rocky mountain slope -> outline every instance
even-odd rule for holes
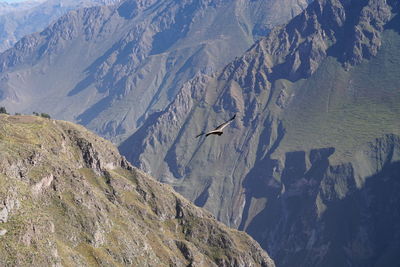
[[[11,47],[24,36],[32,33],[41,31],[52,22],[71,10],[98,5],[111,4],[118,1],[114,0],[48,0],[44,1],[30,1],[18,3],[0,3],[0,53]]]
[[[307,4],[306,0],[243,1],[239,0],[200,1],[188,0],[183,1],[169,0],[126,0],[113,7],[95,7],[70,12],[40,33],[25,37],[12,48],[0,55],[0,105],[6,106],[10,112],[30,113],[34,111],[49,113],[53,117],[77,122],[116,142],[133,133],[149,115],[164,109],[175,96],[182,84],[200,73],[209,74],[221,68],[250,47],[258,37],[264,35],[275,25],[283,23],[302,10]]]
[[[274,266],[273,262],[257,243],[244,233],[228,228],[214,219],[208,212],[196,207],[172,190],[169,186],[161,184],[133,167],[122,157],[111,143],[100,138],[81,127],[71,123],[30,116],[16,116],[0,115],[0,266],[189,266]]]
[[[184,85],[175,99],[165,110],[147,120],[139,130],[120,146],[120,151],[133,163],[160,180],[173,185],[176,190],[199,205],[206,208],[226,224],[246,230],[268,250],[279,266],[347,266],[361,266],[378,264],[382,261],[394,262],[392,253],[398,241],[398,231],[393,229],[394,238],[378,237],[380,233],[386,233],[383,224],[398,220],[397,209],[398,200],[393,190],[385,193],[386,184],[381,189],[373,189],[383,178],[389,188],[398,186],[398,136],[400,132],[400,56],[398,48],[400,44],[400,5],[398,1],[373,0],[363,1],[317,0],[285,26],[274,29],[268,37],[262,39],[218,74],[200,76]],[[194,139],[197,134],[231,117],[234,112],[238,116],[222,136]],[[395,214],[386,216],[380,201],[393,203],[388,210],[393,210]],[[347,217],[357,211],[357,220]],[[354,201],[361,210],[348,204]],[[263,244],[263,238],[268,238],[268,244]],[[377,195],[369,200],[368,194]],[[340,220],[340,227],[334,224]]]

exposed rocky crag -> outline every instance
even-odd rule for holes
[[[19,40],[26,35],[41,31],[51,23],[69,11],[75,9],[99,5],[112,4],[118,1],[114,0],[45,0],[41,1],[26,1],[19,3],[0,3],[0,53],[11,47]]]
[[[375,168],[374,161],[360,160],[359,153],[373,153],[361,147],[377,138],[393,144],[387,146],[397,147],[397,137],[400,133],[400,65],[398,48],[400,44],[399,3],[395,1],[376,0],[362,1],[317,0],[286,25],[272,30],[268,37],[263,38],[244,54],[225,67],[223,71],[214,75],[200,75],[183,86],[176,98],[166,109],[149,118],[140,129],[120,146],[120,150],[130,161],[161,181],[171,184],[179,192],[197,204],[211,211],[218,219],[231,226],[246,230],[269,251],[279,265],[292,266],[295,262],[301,266],[341,266],[350,263],[359,266],[378,263],[382,260],[394,261],[384,248],[394,239],[376,239],[377,232],[384,231],[382,227],[374,232],[367,229],[363,237],[361,233],[366,224],[379,224],[377,217],[383,211],[369,202],[363,197],[370,192],[370,184],[378,183],[386,168]],[[344,219],[343,225],[352,230],[342,232],[334,226],[338,215],[345,217],[354,210],[346,209],[348,202],[333,201],[330,197],[355,200],[370,219],[367,223],[358,221],[349,226],[353,221]],[[220,137],[194,138],[201,131],[212,128],[230,117],[235,112],[238,117]],[[398,156],[387,156],[390,171],[397,167]],[[387,183],[396,188],[396,171],[391,171]],[[382,202],[395,197],[391,192],[390,196],[381,195]],[[385,217],[385,223],[397,219],[396,215]],[[364,246],[357,247],[363,238],[369,239]],[[366,248],[375,242],[380,242],[379,246]],[[360,233],[358,237],[350,236],[353,231]],[[268,245],[262,242],[266,236]],[[373,191],[378,195],[382,191]]]
[[[161,184],[130,165],[111,143],[89,132],[82,127],[71,123],[28,116],[16,116],[0,115],[0,266],[9,266],[142,266],[274,266],[273,262],[257,243],[244,233],[228,228],[214,219],[211,214],[195,206],[173,191],[171,187]]]
[[[54,117],[77,122],[116,142],[133,133],[149,115],[164,109],[175,96],[182,84],[200,73],[210,74],[220,69],[251,46],[255,40],[269,32],[273,26],[284,23],[307,6],[307,0],[244,1],[240,0],[198,1],[189,0],[181,1],[170,0],[154,1],[144,1],[126,0],[112,7],[95,7],[70,12],[40,33],[25,37],[12,48],[0,55],[0,104],[6,106],[9,111],[14,112],[30,113],[36,111],[49,113]]]

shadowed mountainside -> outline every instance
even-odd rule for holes
[[[272,159],[264,159],[264,169],[253,169],[244,181],[247,200],[240,229],[244,229],[258,241],[273,257],[278,266],[394,266],[399,260],[400,229],[395,226],[400,220],[400,199],[397,193],[400,188],[400,139],[398,135],[386,135],[362,146],[355,152],[351,161],[337,164],[331,158],[335,153],[334,148],[316,149],[309,151],[288,152],[280,163]]]

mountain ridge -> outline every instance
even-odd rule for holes
[[[109,5],[117,2],[113,0],[87,0],[83,1],[69,0],[47,0],[45,1],[26,1],[19,3],[5,3],[4,6],[0,6],[0,29],[2,29],[2,33],[0,37],[0,51],[2,52],[10,48],[25,35],[40,31],[49,25],[53,21],[57,19],[69,11],[80,8],[99,5]],[[10,10],[6,8],[10,6]]]
[[[367,214],[374,211],[367,209],[363,197],[374,182],[370,181],[355,190],[347,190],[343,183],[354,185],[359,178],[358,173],[350,167],[358,158],[363,146],[374,139],[400,135],[399,121],[400,107],[398,103],[400,95],[398,49],[400,38],[398,29],[399,5],[396,1],[332,1],[317,0],[286,25],[272,30],[269,36],[261,39],[241,57],[237,58],[220,72],[212,76],[199,77],[185,84],[175,100],[164,110],[144,123],[143,127],[119,146],[120,151],[132,163],[163,182],[168,183],[190,200],[212,212],[218,219],[231,226],[246,230],[261,243],[263,236],[268,235],[268,245],[262,246],[270,252],[278,265],[290,266],[294,264],[336,266],[351,262],[358,266],[379,257],[382,250],[371,249],[371,254],[354,250],[356,257],[348,253],[350,244],[363,244],[357,237],[352,238],[339,231],[321,232],[322,223],[332,224],[334,219],[326,214],[320,219],[314,207],[327,205],[328,214],[348,214],[351,209],[341,204],[339,209],[328,199],[321,199],[315,192],[323,191],[333,195],[340,194],[347,199],[354,198]],[[221,137],[195,140],[197,134],[229,118],[234,112],[238,116]],[[315,238],[326,245],[335,241],[334,235],[344,243],[335,243],[337,258],[314,243]],[[387,173],[385,168],[362,179],[377,181]],[[391,171],[385,181],[397,188],[395,171]],[[352,226],[343,221],[343,226],[357,231],[366,226],[358,221]],[[365,246],[373,244],[374,234],[368,230]],[[301,156],[310,154],[317,158],[315,167],[310,165],[313,159]],[[375,162],[364,163],[364,168],[371,169]],[[303,210],[307,213],[302,218],[296,210]],[[392,217],[384,215],[387,220],[397,220],[396,214]],[[378,214],[384,214],[383,210],[374,205]],[[279,238],[281,234],[288,237],[285,242]],[[397,170],[395,159],[390,168]],[[378,241],[388,245],[391,239]],[[297,183],[290,192],[284,190]],[[312,226],[302,224],[306,219]]]
[[[82,127],[68,122],[58,121],[31,116],[18,116],[0,115],[0,185],[0,213],[1,265],[52,265],[56,266],[73,265],[93,265],[108,266],[112,265],[173,266],[275,266],[273,262],[257,243],[244,233],[228,228],[215,220],[211,214],[193,205],[166,185],[161,184],[129,164],[111,143],[95,135]]]
[[[260,34],[265,34],[272,25],[282,23],[294,13],[300,12],[308,2],[301,0],[287,0],[285,9],[279,1],[268,2],[260,1],[243,2],[238,0],[211,1],[179,1],[164,0],[159,2],[151,1],[124,1],[113,7],[96,8],[73,12],[65,16],[41,33],[24,38],[11,49],[0,55],[0,67],[2,71],[2,105],[12,112],[29,113],[35,108],[51,114],[54,117],[77,122],[112,140],[117,143],[136,130],[148,116],[165,108],[175,96],[182,84],[197,74],[211,74],[248,48]],[[65,79],[62,69],[70,69],[69,80]],[[39,97],[42,90],[52,96],[48,98]],[[282,16],[276,16],[273,10],[283,10]],[[57,38],[61,31],[65,33],[64,38]],[[50,47],[60,47],[50,52]],[[229,46],[234,42],[235,46]]]

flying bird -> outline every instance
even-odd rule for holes
[[[206,135],[206,137],[210,135],[217,135],[219,136],[223,134],[223,129],[227,126],[235,119],[236,115],[236,113],[232,118],[218,126],[213,130],[208,132],[207,133],[203,132],[197,135],[195,138],[199,137],[203,135]]]

